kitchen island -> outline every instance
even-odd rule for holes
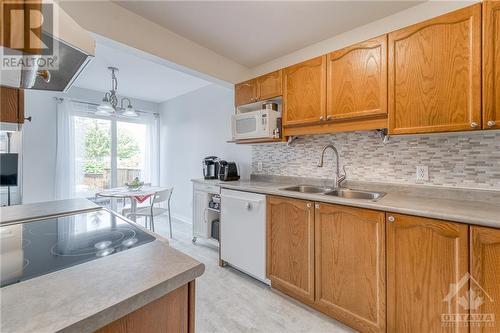
[[[6,285],[0,289],[1,305],[1,332],[137,332],[141,331],[148,332],[168,331],[177,332],[194,332],[194,303],[195,279],[203,274],[205,265],[170,247],[166,239],[85,200],[66,200],[19,206],[0,208],[0,215],[2,236],[15,238],[15,233],[3,232],[15,226],[21,226],[18,236],[30,231],[27,227],[30,222],[35,226],[59,217],[57,231],[60,232],[60,225],[74,213],[105,217],[113,216],[107,220],[115,224],[118,219],[121,226],[126,225],[149,238],[148,242],[118,251],[112,254],[90,260],[24,280]],[[2,240],[2,260],[16,251],[4,247],[8,243]],[[31,244],[38,239],[31,235]],[[22,248],[27,247],[26,242],[22,242]],[[27,237],[19,237],[22,241]]]

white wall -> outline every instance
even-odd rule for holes
[[[234,90],[217,85],[211,85],[165,102],[160,105],[161,128],[160,151],[160,182],[162,186],[173,186],[174,190],[172,198],[172,212],[174,217],[188,222],[192,222],[192,184],[189,179],[203,177],[202,168],[202,159],[207,156],[214,155],[229,161],[234,161],[239,164],[241,178],[249,178],[251,163],[251,147],[249,146],[226,143],[226,141],[231,139],[230,117],[234,112]]]
[[[52,97],[63,95],[52,92],[25,90],[25,117],[32,116],[32,122],[25,122],[22,129],[23,137],[23,169],[22,173],[23,181],[23,203],[28,203],[53,200],[54,195],[56,149],[56,104]]]
[[[27,203],[54,200],[55,195],[54,191],[56,154],[56,121],[57,117],[56,110],[56,104],[53,97],[62,97],[96,103],[99,103],[102,98],[102,93],[95,91],[74,87],[66,94],[43,91],[25,90],[25,117],[32,116],[32,122],[26,122],[23,126],[23,153],[22,169],[23,203]],[[133,106],[144,111],[148,110],[158,112],[158,104],[140,100],[132,99]]]

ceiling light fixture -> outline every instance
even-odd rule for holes
[[[119,71],[117,67],[107,67],[111,72],[112,86],[110,91],[105,93],[101,104],[97,108],[96,115],[107,116],[113,115],[118,111],[123,111],[121,115],[128,117],[137,117],[138,115],[131,103],[130,99],[125,97],[120,100],[120,106],[118,106],[118,96],[116,95],[117,91],[118,82],[115,73]],[[128,101],[128,106],[125,108],[123,105],[124,101]]]

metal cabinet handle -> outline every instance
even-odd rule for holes
[[[496,125],[496,121],[492,120],[491,120],[487,122],[487,126],[490,127],[492,127]]]
[[[312,204],[311,203],[307,203],[306,206],[307,208],[311,208],[312,206]]]
[[[322,121],[324,121],[324,117],[322,116],[320,116],[319,120]]]
[[[477,128],[478,127],[478,123],[474,122],[473,122],[470,124],[471,128]]]
[[[320,204],[316,203],[315,206],[316,209],[319,209],[320,208]]]
[[[333,116],[332,115],[328,115],[327,118],[327,120],[332,120],[333,118]]]
[[[394,222],[395,220],[394,216],[388,216],[387,220],[389,221],[387,222]]]

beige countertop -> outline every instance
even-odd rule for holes
[[[35,218],[48,217],[63,214],[69,212],[75,213],[76,212],[94,209],[98,209],[101,207],[86,199],[78,198],[80,199],[72,199],[35,203],[0,207],[0,223],[8,223]]]
[[[0,289],[1,332],[9,333],[32,332],[91,332],[141,307],[202,275],[204,271],[204,265],[190,257],[170,247],[167,240],[158,235],[153,234],[157,239],[152,242],[118,253],[4,287]],[[51,211],[48,206],[44,209],[31,206],[26,216],[34,218],[32,211]],[[60,202],[48,202],[41,205],[58,207],[65,206]],[[87,203],[80,207],[74,202],[66,207],[80,211]],[[23,210],[20,205],[17,210]]]
[[[492,191],[446,188],[433,186],[384,184],[364,182],[346,182],[345,187],[353,189],[380,191],[388,193],[377,201],[358,199],[349,199],[318,194],[310,194],[281,190],[285,186],[303,184],[322,185],[326,184],[331,185],[331,180],[322,180],[291,177],[269,176],[258,175],[249,180],[231,181],[233,182],[207,181],[212,185],[217,185],[222,188],[273,195],[358,207],[367,208],[384,211],[452,221],[500,228],[500,191]],[[192,179],[193,182],[206,182],[202,179]]]

